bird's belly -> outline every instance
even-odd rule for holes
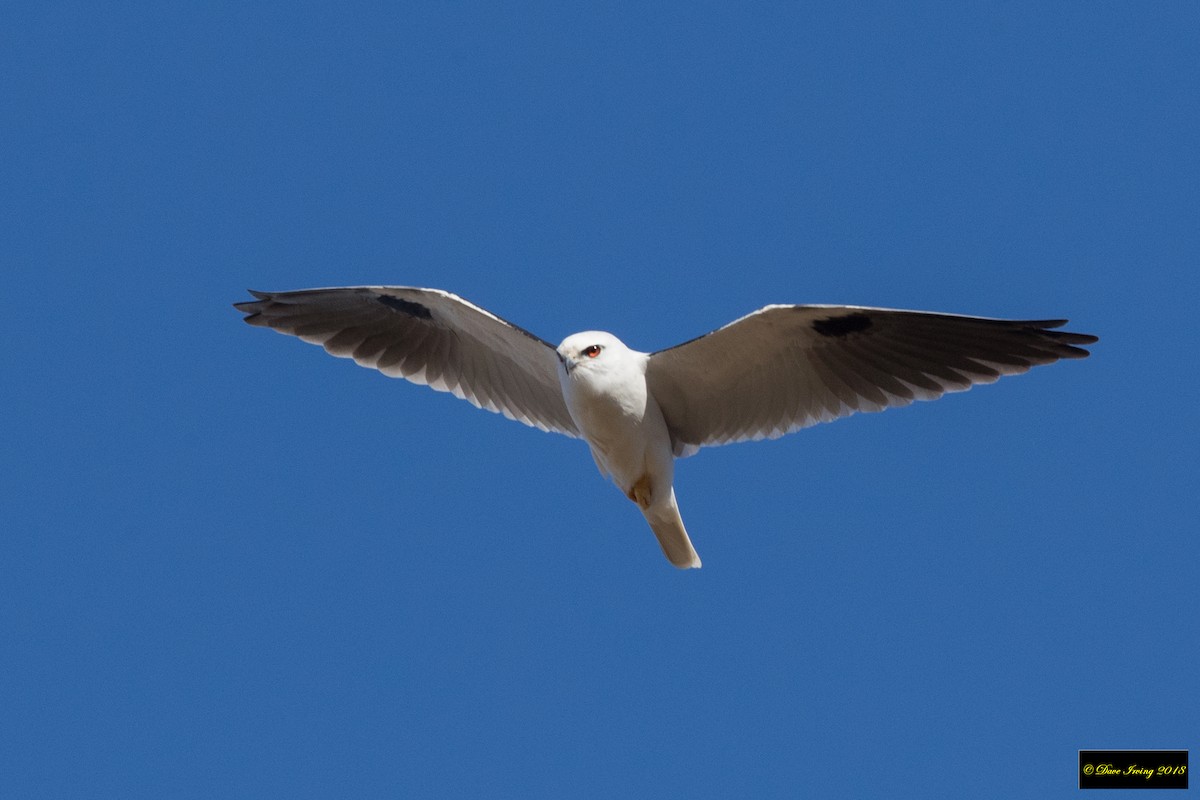
[[[670,444],[665,422],[656,404],[651,399],[640,409],[630,409],[618,403],[592,397],[592,401],[571,409],[574,418],[591,450],[599,468],[611,477],[618,486],[626,490],[649,472],[656,474],[670,469]],[[664,453],[667,465],[660,464]]]

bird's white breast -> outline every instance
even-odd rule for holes
[[[660,410],[648,392],[643,366],[639,360],[630,358],[626,364],[603,370],[574,369],[569,375],[564,371],[559,374],[568,410],[591,448],[599,467],[613,478],[620,487],[626,488],[646,472],[649,456],[655,449],[669,449],[667,430]]]

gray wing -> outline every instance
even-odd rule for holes
[[[557,373],[558,361],[555,349],[542,339],[446,291],[409,287],[364,286],[281,292],[250,292],[257,300],[235,304],[250,325],[266,327],[324,347],[331,355],[353,359],[357,364],[464,398],[476,406],[541,429],[575,437],[579,435],[564,402]]]
[[[859,411],[875,412],[921,400],[930,400],[1065,358],[1082,358],[1090,354],[1079,346],[1097,342],[1096,336],[1056,331],[1066,320],[1018,321],[854,306],[776,305],[766,307],[706,335],[650,356],[647,368],[648,387],[663,411],[677,455],[690,455],[703,446],[775,437],[821,422],[830,421]]]

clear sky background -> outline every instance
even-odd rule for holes
[[[1198,748],[1196,304],[1200,293],[1200,5],[1189,3],[564,4],[560,3],[3,3],[0,33],[0,263],[4,263],[0,512],[0,796],[17,798],[410,797],[1075,797],[1077,748]],[[706,450],[677,466],[677,495],[705,568],[685,573],[669,568],[637,510],[599,476],[583,443],[539,432],[242,323],[230,305],[249,288],[276,290],[367,283],[446,287],[554,342],[579,329],[607,329],[642,351],[678,344],[767,303],[850,303],[1024,318],[1071,317],[1071,329],[1102,336],[1093,356],[915,407],[823,425],[777,441]]]

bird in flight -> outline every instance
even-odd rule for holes
[[[280,292],[250,292],[256,300],[235,304],[250,325],[267,327],[323,347],[330,354],[455,396],[533,427],[585,440],[598,467],[640,508],[669,562],[682,569],[702,566],[682,521],[673,489],[674,458],[692,455],[701,447],[777,437],[820,422],[936,398],[1061,359],[1086,357],[1095,336],[1057,330],[1066,320],[1023,321],[866,307],[825,305],[769,305],[698,338],[651,354],[632,350],[610,333],[591,331],[570,335],[557,346],[447,291],[416,287],[363,286]]]

